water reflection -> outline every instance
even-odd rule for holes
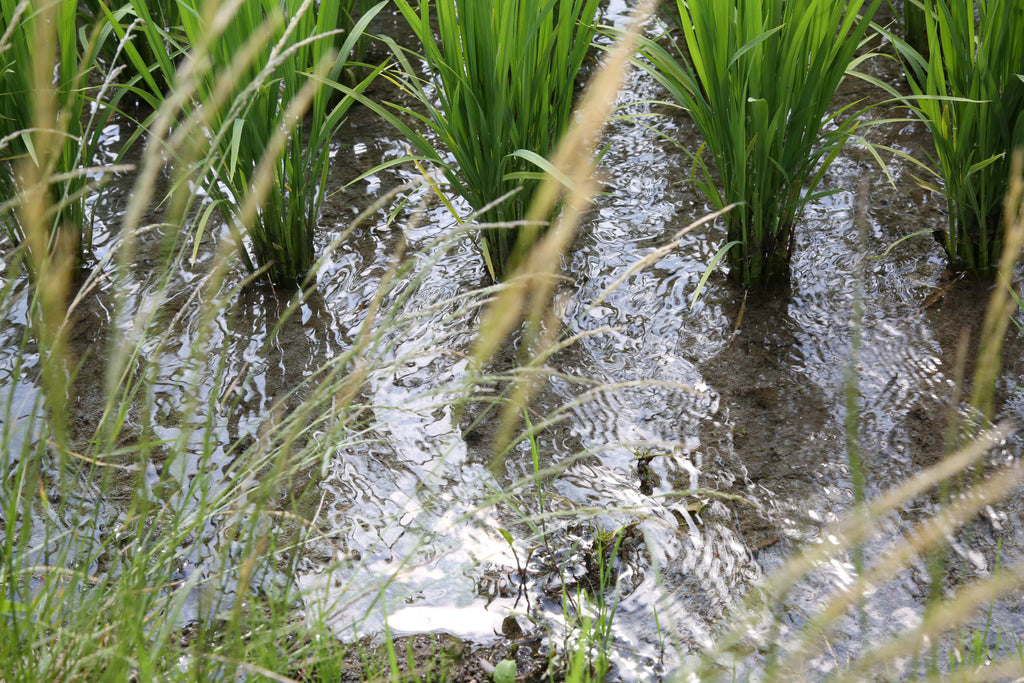
[[[959,410],[952,385],[961,327],[977,329],[987,291],[947,280],[939,248],[929,238],[905,243],[879,259],[912,220],[931,225],[942,218],[897,166],[900,191],[873,179],[866,231],[854,228],[855,187],[870,170],[852,151],[826,177],[833,194],[810,205],[800,227],[789,289],[749,299],[716,272],[694,305],[694,288],[725,236],[721,224],[699,229],[654,266],[636,272],[594,309],[590,304],[623,274],[708,209],[684,178],[688,157],[647,128],[626,120],[614,123],[604,165],[608,185],[563,264],[571,279],[562,324],[566,335],[598,331],[550,360],[552,378],[530,408],[540,418],[592,393],[565,413],[565,422],[537,437],[538,467],[555,469],[538,484],[529,442],[519,443],[498,472],[489,468],[493,417],[487,413],[471,432],[466,426],[494,393],[473,394],[466,383],[481,294],[467,295],[486,280],[478,248],[443,207],[433,204],[412,220],[426,191],[410,193],[404,212],[382,211],[331,254],[311,291],[288,317],[295,295],[252,286],[226,297],[223,311],[207,327],[189,290],[209,267],[213,242],[202,245],[199,263],[182,267],[182,291],[159,290],[159,231],[143,237],[140,262],[129,267],[122,320],[112,321],[126,343],[138,341],[131,325],[147,308],[172,302],[153,324],[171,331],[143,348],[130,375],[145,378],[153,400],[145,416],[130,414],[131,424],[181,448],[174,462],[155,449],[146,476],[154,494],[174,509],[187,509],[199,494],[188,483],[208,476],[212,493],[229,486],[237,453],[303,404],[315,386],[317,372],[359,345],[362,324],[369,325],[361,419],[323,442],[319,431],[308,440],[323,451],[323,469],[307,478],[318,499],[310,516],[320,531],[297,564],[308,610],[322,610],[345,639],[380,634],[386,614],[394,633],[444,630],[480,641],[494,639],[508,613],[527,614],[540,629],[566,625],[560,604],[562,588],[602,590],[620,600],[612,632],[619,675],[644,680],[662,660],[670,671],[676,646],[683,651],[712,642],[728,612],[801,541],[831,542],[820,531],[850,506],[852,495],[845,440],[845,369],[852,355],[854,297],[861,289],[865,305],[858,377],[861,446],[868,459],[868,490],[881,492],[942,455],[947,415]],[[333,151],[332,183],[317,245],[329,244],[379,191],[410,179],[410,171],[381,171],[348,188],[342,183],[403,151],[405,147],[362,116]],[[1024,517],[1019,496],[993,512],[991,527],[954,540],[958,573],[980,577],[992,571],[996,551],[1016,558],[1024,547]],[[870,638],[887,634],[917,619],[928,591],[927,574],[917,566],[874,592],[866,607]],[[855,571],[845,555],[819,568],[786,598],[782,636],[801,628],[830,592],[848,587]],[[77,358],[90,358],[105,343],[115,308],[104,288],[80,307],[71,340]],[[181,578],[212,576],[231,557],[228,525],[215,522],[181,561]],[[0,329],[0,384],[18,362],[31,375],[39,358],[21,347],[28,312],[20,293]],[[1013,336],[1000,389],[1004,415],[1024,418],[1024,354]],[[90,393],[103,384],[103,364],[83,364],[73,410],[85,435],[102,406]],[[592,585],[597,536],[623,540],[607,586]],[[30,379],[5,398],[12,423],[32,416],[37,392]],[[893,538],[935,506],[928,499],[886,521],[882,536]],[[376,321],[368,314],[402,247],[414,265],[382,297]],[[839,659],[854,652],[864,635],[851,620],[832,641]],[[114,185],[95,206],[115,220],[130,186]],[[661,96],[650,80],[634,75],[626,97],[641,101]],[[1019,601],[995,604],[998,624],[1020,627]],[[686,120],[662,118],[658,122],[685,137]],[[1021,445],[1012,441],[993,458],[1017,458]],[[609,17],[626,16],[623,4],[610,2]],[[821,673],[836,667],[824,658],[811,664]],[[198,595],[183,614],[198,614]]]

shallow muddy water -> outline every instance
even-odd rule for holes
[[[810,205],[799,226],[791,283],[784,290],[746,296],[716,272],[693,307],[690,300],[707,263],[726,238],[722,224],[696,229],[660,262],[633,275],[596,307],[591,303],[629,268],[711,209],[687,181],[688,155],[636,121],[618,120],[609,128],[612,144],[600,167],[607,184],[563,262],[568,281],[561,289],[561,322],[565,336],[595,330],[548,362],[554,375],[531,406],[536,421],[574,402],[593,385],[617,385],[565,410],[565,420],[538,436],[538,466],[558,471],[534,485],[530,442],[523,441],[495,468],[491,448],[494,419],[475,398],[461,409],[479,308],[456,297],[487,284],[480,252],[444,208],[433,203],[417,221],[411,210],[425,193],[419,189],[392,223],[384,210],[339,247],[318,275],[317,291],[274,333],[286,301],[268,289],[250,288],[231,298],[207,343],[223,350],[232,387],[202,385],[214,368],[189,365],[197,328],[186,319],[171,321],[177,335],[156,363],[154,434],[168,440],[207,438],[204,419],[180,403],[182,382],[226,415],[216,432],[220,470],[228,469],[231,444],[261,431],[274,404],[355,344],[364,314],[403,240],[409,257],[422,261],[421,276],[387,295],[405,318],[383,339],[360,396],[371,409],[363,439],[324,445],[324,470],[310,478],[321,502],[316,522],[326,538],[308,549],[299,565],[309,610],[325,610],[341,638],[381,637],[385,613],[393,634],[444,632],[475,643],[495,643],[514,614],[526,637],[547,635],[559,649],[567,632],[560,591],[592,586],[600,532],[623,532],[606,597],[619,599],[613,625],[615,678],[641,680],[676,669],[694,648],[710,644],[736,606],[801,543],[821,541],[822,530],[851,507],[853,496],[846,441],[846,370],[858,334],[859,436],[871,495],[883,492],[943,455],[948,414],[968,409],[953,403],[957,349],[963,328],[977,335],[988,292],[982,285],[950,280],[940,246],[928,236],[907,240],[883,257],[888,246],[910,232],[944,225],[944,202],[918,187],[905,163],[888,154],[895,188],[863,150],[852,148],[835,163],[824,181],[833,194]],[[392,130],[357,111],[333,147],[332,192],[322,214],[323,247],[381,193],[416,177],[409,169],[384,171],[342,189],[351,178],[405,152]],[[867,634],[851,618],[810,666],[819,674],[839,667],[859,647],[919,621],[930,588],[921,563],[873,592],[865,607]],[[954,539],[950,575],[960,581],[989,575],[997,563],[1019,559],[1024,549],[1024,498],[1018,493]],[[158,279],[143,248],[129,272],[128,303],[119,309],[109,282],[80,307],[76,352],[101,344],[117,310],[144,310]],[[799,584],[783,609],[783,641],[834,591],[849,583],[853,560],[846,557]],[[642,101],[664,97],[650,78],[634,72],[620,101],[692,151],[698,143],[686,118]],[[999,416],[1024,422],[1024,344],[1011,326],[998,396]],[[870,128],[867,138],[921,156],[928,153],[927,135],[918,123]],[[15,308],[0,335],[0,367],[39,362],[18,349],[26,314]],[[886,521],[885,535],[867,547],[869,557],[936,507],[921,499]],[[82,368],[76,412],[88,424],[105,377],[99,363]],[[1024,605],[1018,595],[994,604],[995,628],[1024,634]],[[154,481],[198,477],[204,464],[183,459],[150,465]],[[94,210],[112,225],[124,202],[131,178],[107,190]],[[182,574],[215,570],[220,529],[210,528],[208,552],[191,557]],[[214,257],[210,249],[194,264],[183,264],[175,276],[188,283],[202,276]],[[1016,437],[988,457],[993,463],[1021,456]],[[880,60],[875,74],[897,82],[898,67]],[[854,82],[841,97],[876,96]],[[627,10],[613,3],[607,18],[621,24]],[[761,658],[756,652],[740,667],[756,671]],[[301,390],[284,401],[288,409],[302,403]],[[859,297],[864,305],[859,327],[852,312]],[[542,515],[541,535],[524,520]],[[854,221],[860,204],[867,220],[863,230]],[[33,389],[14,399],[28,406]],[[450,233],[444,249],[429,246]]]

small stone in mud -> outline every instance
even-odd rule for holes
[[[510,614],[503,619],[502,626],[502,634],[507,638],[511,640],[519,640],[525,635],[515,616]]]
[[[461,660],[467,648],[466,643],[455,636],[444,634],[441,640],[441,650],[444,657],[451,662],[456,662]]]
[[[645,450],[637,451],[637,473],[639,480],[639,490],[644,495],[652,495],[655,488],[660,485],[660,480],[657,474],[653,470],[650,465],[654,457],[654,454]]]

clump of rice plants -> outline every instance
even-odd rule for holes
[[[404,69],[399,82],[427,108],[426,116],[402,107],[380,111],[410,139],[420,155],[444,170],[447,181],[478,213],[480,222],[508,224],[523,220],[534,198],[546,160],[569,125],[576,81],[593,37],[598,0],[508,0],[492,3],[469,0],[423,0],[416,9],[406,0],[395,2],[423,45],[425,59],[431,71],[431,89],[415,75],[405,50],[389,40]],[[486,228],[479,237],[490,272],[498,279],[511,272],[540,232],[536,226]],[[421,121],[438,142],[408,126],[394,112]],[[432,26],[440,28],[436,41]],[[498,202],[515,189],[517,194]]]
[[[100,103],[88,114],[85,104],[102,89],[89,86],[87,77],[96,60],[99,31],[78,30],[76,0],[52,2],[1,0],[0,5],[0,224],[14,244],[28,247],[28,267],[34,271],[45,258],[68,258],[78,269],[86,264],[93,238],[85,210],[87,175],[84,168],[90,166],[97,144],[96,132],[102,129],[113,108]],[[46,192],[45,209],[46,213],[30,223],[47,227],[42,232],[29,234],[23,222],[17,219],[15,209],[20,202],[31,202],[36,191]],[[52,86],[44,89],[33,86],[43,75]]]
[[[209,182],[208,192],[216,198],[243,243],[242,258],[251,271],[261,270],[269,281],[280,287],[299,287],[308,277],[314,261],[314,231],[325,192],[330,156],[330,141],[354,100],[350,95],[333,102],[326,83],[339,78],[367,23],[385,3],[379,3],[350,27],[339,52],[332,48],[342,16],[340,3],[314,3],[310,0],[242,0],[228,25],[212,25],[216,3],[182,0],[179,4],[184,33],[191,45],[209,45],[201,56],[210,60],[212,69],[203,70],[197,98],[209,121],[212,145],[220,154],[206,157],[199,175]],[[242,210],[251,192],[266,192],[266,197],[250,214]],[[362,92],[384,66],[371,70],[351,91]],[[147,26],[147,31],[159,35],[160,27]],[[273,169],[269,175],[261,172],[262,168]]]
[[[954,269],[990,278],[998,267],[1003,235],[1002,204],[1007,188],[1010,153],[1014,147],[1024,145],[1024,41],[1020,28],[1024,20],[1024,0],[926,0],[924,16],[927,32],[927,58],[899,38],[893,38],[903,61],[914,97],[913,108],[931,131],[939,169],[945,185],[941,190],[948,202],[949,223],[940,240]]]
[[[707,166],[699,151],[694,154],[698,185],[717,209],[735,203],[739,204],[726,215],[728,230],[727,254],[733,280],[755,289],[788,276],[795,226],[805,206],[820,195],[816,192],[826,171],[859,122],[849,106],[835,112],[828,109],[833,96],[849,67],[881,0],[838,2],[827,0],[740,0],[734,3],[715,0],[676,0],[675,8],[682,38],[671,37],[671,48],[649,39],[641,47],[645,66],[690,115],[712,157],[715,168]]]

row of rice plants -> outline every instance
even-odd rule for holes
[[[683,41],[671,36],[674,52],[655,40],[646,41],[642,50],[649,70],[693,119],[714,162],[713,169],[706,165],[701,149],[693,153],[698,185],[716,208],[739,204],[727,214],[727,253],[733,279],[747,287],[759,287],[786,277],[793,244],[793,230],[805,206],[816,198],[824,173],[860,124],[861,109],[828,110],[837,86],[867,55],[855,57],[880,2],[846,2],[755,0],[730,4],[677,0],[673,13]],[[998,266],[1004,228],[1001,217],[1012,148],[1024,145],[1024,36],[1016,28],[1024,18],[1022,0],[931,0],[920,5],[907,2],[907,31],[928,40],[916,49],[890,31],[882,31],[897,46],[914,96],[908,99],[884,82],[858,73],[913,110],[932,132],[943,187],[928,186],[948,198],[950,222],[941,239],[953,269],[989,278]]]
[[[726,253],[732,278],[743,286],[757,288],[787,278],[796,225],[807,205],[822,196],[821,183],[830,165],[863,122],[863,113],[877,104],[830,109],[839,83],[850,73],[877,83],[903,104],[911,106],[934,133],[941,175],[952,218],[943,242],[953,268],[989,277],[996,267],[1001,241],[1001,208],[1011,147],[1023,143],[1024,117],[1024,37],[1012,28],[1024,15],[1024,0],[935,0],[908,8],[910,19],[925,19],[928,59],[888,31],[904,60],[915,97],[908,100],[888,86],[854,70],[871,54],[859,55],[882,0],[824,1],[743,0],[730,4],[709,0],[677,1],[670,9],[681,37],[669,33],[670,49],[660,40],[643,40],[640,62],[690,115],[704,142],[693,155],[697,184],[716,208],[737,205],[726,216],[727,242],[713,263]],[[595,2],[504,3],[499,10],[478,3],[438,0],[434,16],[427,1],[416,10],[401,0],[399,7],[421,41],[434,88],[428,91],[414,74],[404,50],[390,41],[403,69],[398,81],[428,110],[425,116],[404,108],[378,110],[412,140],[421,156],[442,168],[456,193],[466,198],[482,222],[506,225],[521,220],[543,172],[552,170],[544,161],[569,118],[573,83],[591,37]],[[485,229],[480,237],[491,273],[499,277],[511,271],[538,234],[537,226]],[[441,150],[406,122],[419,119],[441,143]],[[440,29],[434,40],[432,15]],[[714,164],[705,163],[705,146]],[[517,188],[519,195],[501,200]]]
[[[279,285],[301,285],[313,264],[313,237],[324,190],[330,140],[354,101],[359,100],[395,125],[474,210],[486,262],[495,278],[511,273],[543,226],[521,225],[540,180],[552,169],[546,161],[570,120],[575,83],[593,37],[597,0],[509,2],[496,7],[457,0],[396,4],[422,44],[430,81],[418,77],[406,50],[385,36],[401,68],[388,74],[419,101],[427,113],[372,102],[360,94],[385,66],[381,64],[356,83],[336,83],[364,42],[363,29],[384,3],[368,9],[366,0],[327,4],[246,0],[228,25],[214,29],[207,70],[191,111],[204,110],[218,159],[197,170],[238,234],[245,263]],[[727,215],[727,253],[733,279],[747,287],[760,287],[787,276],[795,227],[805,206],[818,197],[822,177],[862,121],[852,107],[829,111],[835,89],[851,69],[880,0],[847,2],[747,0],[734,4],[677,1],[671,9],[681,36],[670,35],[671,48],[656,40],[643,41],[641,62],[693,119],[705,143],[693,156],[698,185],[717,208],[737,204]],[[1017,71],[1024,56],[1024,42],[1003,18],[1024,15],[1024,0],[987,0],[979,5],[977,27],[973,1],[927,4],[929,60],[894,35],[916,96],[911,104],[934,133],[951,219],[943,241],[954,267],[985,275],[993,271],[1000,244],[1000,203],[1005,187],[1007,151],[1023,136],[1024,83]],[[79,250],[89,247],[82,204],[88,136],[81,134],[85,69],[78,68],[74,3],[64,3],[56,24],[60,37],[59,82],[61,122],[24,135],[32,106],[22,69],[4,69],[7,156],[41,160],[48,130],[64,130],[56,160],[63,172],[63,202],[53,224],[70,226]],[[137,18],[146,37],[123,45],[138,75],[131,88],[155,105],[189,44],[202,42],[217,4],[180,0],[170,9],[134,0],[121,11],[105,13],[118,36],[125,37],[127,20]],[[34,12],[30,4],[4,0],[5,26],[14,27],[4,53],[12,64],[29,64]],[[249,217],[241,214],[259,163],[276,167],[267,198]],[[93,40],[80,62],[92,65],[99,40]],[[10,168],[4,174],[5,196],[15,195]],[[181,27],[164,26],[153,17],[179,17]],[[13,240],[23,241],[15,221],[5,220]],[[219,85],[228,73],[237,85],[228,93]],[[324,83],[345,94],[334,100]],[[147,62],[137,46],[157,57]]]
[[[479,222],[501,226],[483,231],[480,239],[489,269],[497,278],[512,271],[543,226],[521,226],[547,165],[545,161],[569,123],[577,78],[592,40],[598,0],[533,1],[502,4],[497,10],[486,4],[448,0],[421,3],[417,9],[404,2],[395,3],[424,46],[424,55],[431,69],[432,89],[414,72],[405,49],[385,36],[402,68],[388,73],[427,108],[426,116],[405,108],[381,106],[361,94],[386,65],[378,65],[356,84],[338,82],[362,43],[362,31],[384,3],[363,11],[359,22],[333,30],[358,13],[353,0],[343,7],[302,2],[275,2],[242,1],[230,24],[215,29],[208,57],[212,68],[204,74],[193,110],[204,109],[218,157],[206,157],[195,175],[213,180],[208,187],[242,241],[252,245],[241,253],[250,270],[265,269],[268,279],[280,285],[299,285],[307,278],[313,259],[313,234],[325,183],[330,140],[353,101],[359,100],[392,122],[416,147],[420,157],[443,169],[448,183],[472,206]],[[131,43],[125,48],[138,74],[131,87],[152,105],[158,104],[165,83],[174,84],[178,58],[186,54],[184,46],[202,44],[217,4],[179,0],[176,12],[152,12],[144,0],[131,0],[131,12],[106,13],[123,37],[128,19],[140,19],[145,36],[142,53]],[[275,164],[276,176],[254,217],[240,215],[258,163]],[[308,125],[297,126],[303,107],[288,109],[305,86],[309,91]],[[314,74],[329,52],[332,34],[346,37],[333,63]],[[181,28],[162,25],[154,17],[180,16]],[[221,81],[230,72],[239,85],[226,95]],[[429,135],[408,125],[410,119],[421,121]],[[433,40],[433,23],[440,26],[440,41]],[[340,100],[331,99],[333,90],[344,93]],[[143,54],[158,55],[151,64]],[[252,45],[263,40],[268,50]]]
[[[670,50],[659,40],[643,40],[640,61],[690,115],[703,139],[703,147],[693,154],[697,184],[716,208],[737,205],[726,215],[727,243],[712,263],[727,253],[732,279],[755,289],[787,277],[796,226],[806,205],[822,196],[821,183],[830,165],[863,122],[864,107],[829,108],[840,82],[849,74],[872,80],[854,69],[872,54],[860,55],[881,0],[824,1],[742,0],[731,5],[709,0],[677,1],[670,9],[681,37],[669,34]],[[410,138],[420,155],[443,169],[450,184],[477,212],[479,221],[507,226],[522,219],[538,179],[552,168],[544,162],[569,118],[573,84],[592,36],[595,2],[503,3],[499,9],[453,0],[420,3],[418,12],[401,0],[398,6],[423,44],[434,88],[428,90],[414,74],[404,50],[389,40],[403,69],[397,79],[428,110],[426,116],[404,108],[376,108]],[[883,83],[875,82],[918,113],[935,135],[940,173],[952,217],[943,242],[953,268],[988,277],[994,272],[1001,244],[1001,208],[1011,147],[1024,143],[1024,75],[1024,38],[1012,28],[1024,14],[1024,0],[939,0],[909,7],[911,19],[925,18],[928,59],[888,31],[905,62],[914,97],[908,100]],[[480,237],[491,273],[501,278],[521,261],[522,250],[537,238],[537,226],[486,228]],[[441,146],[407,124],[410,118],[424,123]],[[713,165],[705,163],[703,148],[709,150]],[[432,17],[440,29],[435,42]]]

